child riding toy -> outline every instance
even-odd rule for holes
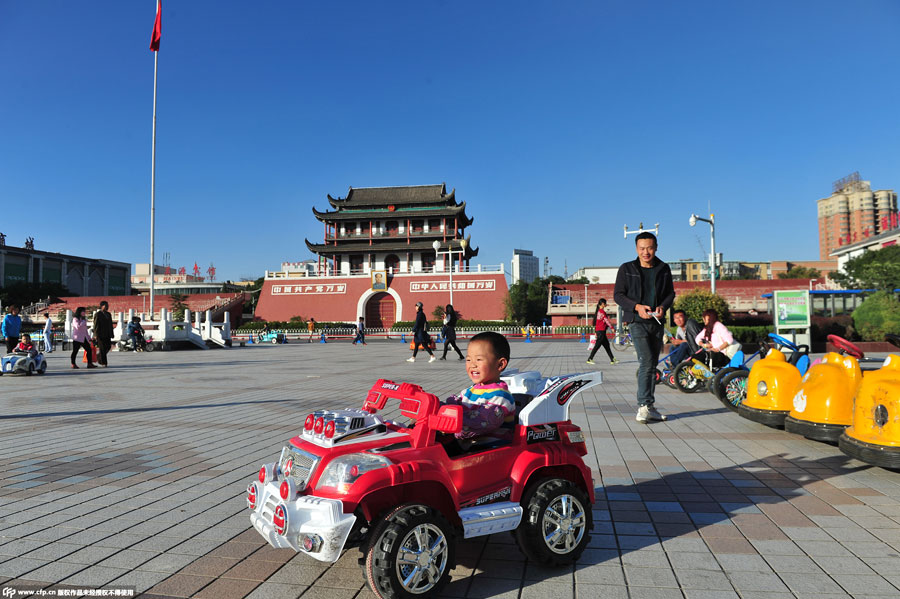
[[[463,406],[441,404],[438,397],[413,384],[379,379],[368,393],[361,409],[319,410],[307,415],[302,431],[284,447],[277,462],[262,465],[257,480],[248,486],[247,499],[252,525],[273,547],[294,549],[326,563],[336,561],[348,541],[361,546],[361,564],[366,582],[377,597],[385,599],[434,596],[448,581],[454,565],[457,537],[470,538],[512,530],[520,549],[532,562],[544,565],[574,564],[589,542],[595,482],[582,458],[588,451],[584,432],[569,420],[569,407],[575,394],[601,382],[600,372],[545,378],[533,371],[503,377],[516,401],[516,415],[503,434],[478,439],[462,453],[450,452],[454,434],[462,430]],[[380,416],[388,401],[398,401],[400,414],[413,420],[408,426]]]
[[[15,375],[22,374],[29,376],[35,373],[43,375],[46,371],[47,365],[43,355],[32,345],[29,335],[22,335],[22,341],[15,347],[13,351],[0,359],[0,375],[5,374],[11,374]]]

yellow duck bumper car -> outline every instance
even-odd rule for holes
[[[839,448],[847,455],[876,466],[894,469],[900,468],[900,355],[894,353],[886,358],[881,369],[866,374],[858,391],[854,407],[853,422],[839,438]],[[900,347],[900,336],[890,334],[886,339],[896,346]]]
[[[841,351],[828,353],[803,376],[801,384],[793,399],[793,405],[789,415],[784,420],[785,430],[814,440],[836,443],[846,427],[852,425],[854,399],[863,380],[863,374],[859,362],[864,356],[862,351],[855,345],[840,337],[829,335],[827,339]]]
[[[738,407],[739,415],[755,422],[776,428],[783,428],[785,419],[793,408],[793,399],[800,385],[802,376],[809,367],[808,346],[798,346],[786,339],[774,334],[770,334],[777,347],[784,347],[793,350],[789,358],[782,351],[770,350],[766,356],[754,364],[749,373],[746,389],[747,396]]]

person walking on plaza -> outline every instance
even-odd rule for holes
[[[7,353],[11,353],[18,344],[21,327],[21,318],[19,315],[19,306],[13,303],[9,309],[9,313],[4,316],[0,329],[0,333],[6,340]]]
[[[112,320],[112,316],[109,311],[109,303],[105,300],[100,302],[100,307],[99,311],[95,312],[93,320],[93,337],[98,349],[98,361],[100,366],[108,367],[107,355],[111,348],[111,340],[114,335],[114,329]]]
[[[356,335],[353,341],[354,345],[358,343],[362,345],[367,345],[365,341],[365,327],[364,318],[360,315],[357,325],[356,329],[357,329]]]
[[[46,319],[44,331],[43,353],[52,353],[53,349],[53,322],[48,312],[44,314]]]
[[[430,337],[427,332],[427,319],[424,313],[422,301],[415,304],[416,314],[416,319],[412,330],[414,346],[412,357],[406,360],[409,362],[415,362],[416,357],[420,344],[427,351],[430,356],[429,362],[434,362],[436,359],[430,347]]]
[[[613,356],[607,335],[607,330],[612,329],[612,324],[605,310],[607,303],[606,298],[600,298],[595,309],[594,320],[595,335],[596,339],[594,346],[587,360],[586,364],[594,364],[594,357],[600,347],[603,346],[610,359],[610,363],[614,365],[619,361]]]
[[[637,259],[624,263],[619,267],[614,288],[614,302],[623,309],[623,322],[630,323],[630,330],[639,362],[637,377],[637,399],[639,406],[635,420],[641,423],[666,420],[666,416],[659,413],[655,406],[655,371],[663,341],[663,327],[661,319],[674,302],[675,294],[670,267],[656,256],[657,240],[655,234],[644,232],[637,235],[635,240]]]
[[[310,317],[310,318],[307,324],[309,336],[308,339],[308,343],[311,343],[315,333],[315,328],[316,322],[314,318]]]
[[[452,348],[457,352],[460,361],[465,359],[456,343],[456,326],[458,319],[458,315],[451,304],[447,304],[445,308],[445,314],[443,323],[442,334],[444,341],[443,355],[440,359],[445,361],[449,348]]]
[[[77,355],[80,348],[84,348],[88,364],[87,369],[96,368],[92,359],[92,351],[87,321],[85,317],[85,307],[78,307],[75,312],[72,324],[72,329],[73,349],[70,357],[72,369],[78,369],[76,362]]]

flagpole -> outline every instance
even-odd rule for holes
[[[154,317],[155,265],[155,183],[156,175],[156,135],[157,113],[157,81],[158,59],[159,52],[157,49],[154,53],[155,58],[154,63],[153,106],[152,139],[151,176],[151,204],[150,227],[150,320],[152,321]]]

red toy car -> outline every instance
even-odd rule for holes
[[[378,379],[359,410],[317,411],[306,417],[302,433],[289,441],[277,462],[261,466],[257,482],[249,484],[247,498],[252,524],[273,547],[295,549],[327,563],[337,560],[349,538],[361,545],[363,573],[374,594],[382,598],[429,596],[445,585],[454,566],[455,539],[512,531],[520,548],[531,561],[546,565],[572,564],[586,548],[592,527],[593,479],[582,458],[587,452],[583,431],[569,420],[568,409],[575,394],[602,381],[600,372],[545,378],[535,371],[504,376],[517,403],[517,420],[491,437],[481,438],[463,450],[451,435],[462,427],[462,405],[442,405],[437,397],[412,384]],[[400,414],[413,420],[408,426],[378,416],[389,398],[399,400]]]

